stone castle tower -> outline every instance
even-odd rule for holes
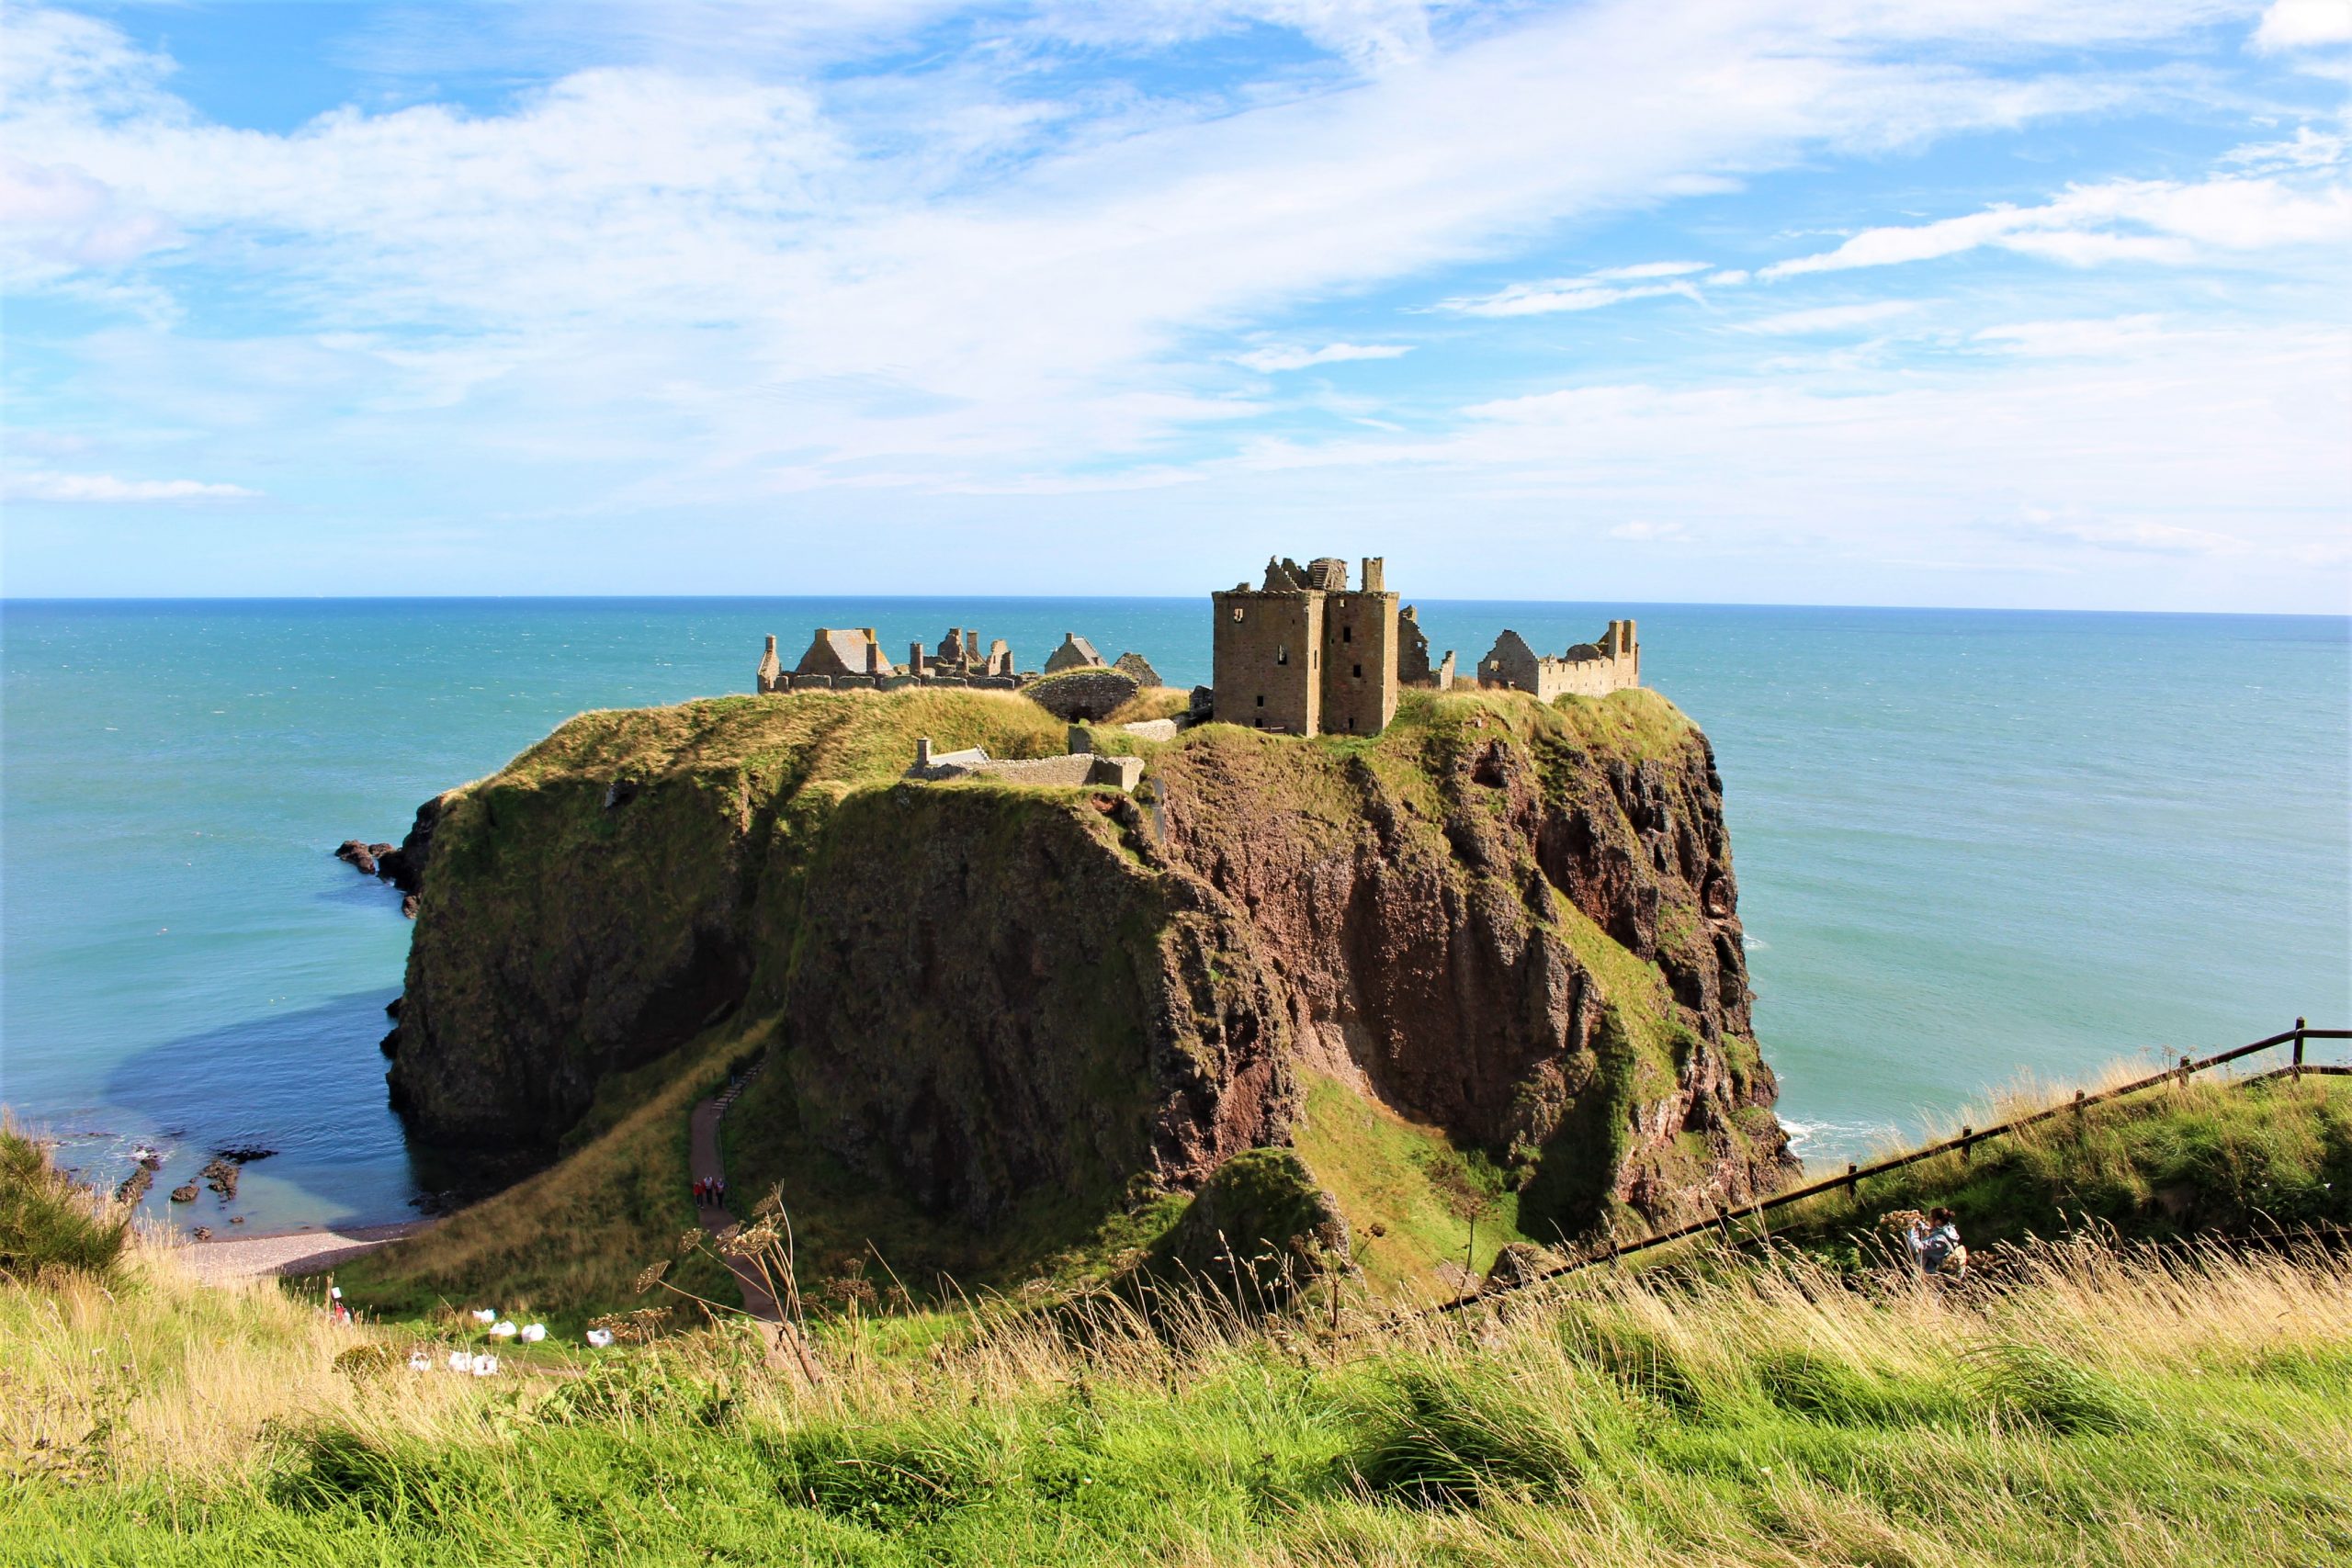
[[[1362,587],[1351,591],[1345,560],[1319,557],[1302,569],[1292,559],[1269,560],[1261,587],[1251,591],[1245,582],[1212,595],[1215,607],[1213,680],[1216,715],[1220,720],[1290,735],[1375,734],[1385,728],[1396,712],[1398,687],[1399,595],[1385,591],[1382,558],[1363,558]]]

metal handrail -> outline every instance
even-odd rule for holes
[[[1442,1313],[1459,1311],[1490,1296],[1549,1280],[1601,1263],[1712,1231],[1728,1223],[1733,1214],[1758,1214],[1840,1190],[1857,1198],[1860,1181],[1956,1150],[1965,1158],[1973,1145],[2051,1119],[2167,1084],[2185,1084],[2196,1075],[2262,1051],[2292,1043],[2292,1061],[2287,1066],[2248,1080],[2308,1074],[2345,1074],[2352,1069],[2305,1063],[2305,1043],[2312,1040],[2352,1040],[2352,1030],[2311,1028],[2299,1017],[2294,1029],[2196,1060],[2184,1054],[2177,1066],[2093,1095],[2077,1090],[2074,1099],[1985,1129],[1963,1128],[1959,1135],[1864,1167],[1849,1163],[1844,1173],[1751,1203],[1722,1209],[1713,1216],[1621,1246],[1612,1243],[1608,1252],[1574,1260],[1516,1282],[1463,1295],[1434,1309]]]

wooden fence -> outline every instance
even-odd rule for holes
[[[1974,1145],[2061,1116],[2079,1115],[2089,1107],[2167,1086],[2187,1084],[2193,1077],[2262,1052],[2291,1046],[2289,1063],[2238,1081],[2249,1083],[2273,1077],[2324,1074],[2352,1077],[2352,1066],[2307,1062],[2307,1042],[2352,1040],[2352,1030],[2311,1028],[2299,1017],[2294,1029],[2199,1059],[2184,1055],[2177,1066],[2120,1086],[2095,1093],[2076,1092],[2071,1100],[1983,1130],[1966,1126],[1955,1136],[1866,1166],[1849,1163],[1841,1174],[1665,1231],[1572,1261],[1512,1284],[1459,1297],[1435,1310],[1454,1313],[1502,1291],[1518,1289],[1726,1226],[1735,1215],[1759,1214],[1841,1190],[1856,1197],[1861,1180],[1955,1151],[1965,1164]]]

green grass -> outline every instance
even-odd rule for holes
[[[1729,1266],[1709,1280],[1609,1274],[1487,1314],[1398,1325],[1276,1323],[1261,1333],[1203,1316],[1159,1335],[1107,1303],[1084,1326],[1015,1317],[891,1356],[820,1331],[821,1390],[764,1366],[741,1338],[712,1334],[490,1382],[357,1368],[354,1333],[261,1293],[196,1302],[161,1278],[120,1295],[0,1286],[0,1370],[17,1394],[0,1413],[0,1560],[76,1564],[698,1562],[1177,1564],[1499,1563],[2312,1563],[2352,1555],[2352,1268],[2329,1254],[2123,1253],[2093,1243],[2034,1252],[2003,1288],[1955,1292],[1893,1280],[1859,1291],[1808,1265]]]
[[[1951,1206],[1971,1247],[2063,1235],[2090,1224],[2124,1236],[2164,1239],[2207,1234],[2246,1234],[2352,1225],[2352,1078],[2318,1076],[2241,1084],[2211,1077],[2132,1096],[1975,1145],[1966,1160],[1951,1153],[1860,1181],[1855,1197],[1838,1190],[1768,1215],[1770,1232],[1778,1239],[1858,1260],[1869,1250],[1877,1217],[1891,1211]],[[1970,1125],[1987,1126],[2068,1096],[2028,1090],[2004,1098],[1965,1118]]]
[[[128,1206],[118,1208],[58,1172],[51,1163],[49,1149],[7,1122],[0,1122],[0,1276],[31,1280],[51,1270],[67,1270],[104,1277],[113,1269],[128,1240],[130,1224]]]
[[[1445,1299],[1484,1277],[1499,1248],[1510,1243],[1554,1239],[1523,1235],[1518,1228],[1519,1196],[1494,1164],[1475,1151],[1463,1151],[1437,1129],[1408,1122],[1370,1098],[1318,1072],[1306,1075],[1305,1115],[1297,1130],[1298,1153],[1349,1221],[1353,1258],[1374,1297],[1426,1301]]]

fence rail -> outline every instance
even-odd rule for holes
[[[2306,1042],[2352,1040],[2352,1030],[2311,1028],[2299,1017],[2293,1029],[2200,1058],[2182,1055],[2177,1066],[2115,1088],[2089,1094],[2077,1090],[2073,1099],[1983,1130],[1963,1126],[1960,1134],[1867,1166],[1849,1163],[1841,1174],[1747,1204],[1723,1209],[1713,1216],[1563,1264],[1498,1290],[1519,1289],[1718,1229],[1736,1215],[1760,1214],[1842,1190],[1856,1197],[1862,1180],[1956,1151],[1965,1162],[1977,1145],[2061,1116],[2079,1114],[2088,1108],[2168,1085],[2185,1085],[2195,1076],[2267,1050],[2291,1045],[2291,1059],[2288,1064],[2238,1081],[2248,1083],[2277,1077],[2312,1075],[2352,1076],[2352,1066],[2306,1062]],[[1441,1313],[1460,1311],[1498,1292],[1471,1292],[1435,1309]]]

